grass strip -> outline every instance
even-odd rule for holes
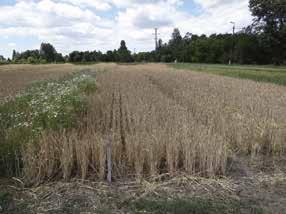
[[[249,66],[227,65],[205,64],[179,63],[177,64],[171,64],[172,68],[190,70],[197,72],[202,72],[231,77],[243,79],[247,79],[252,80],[259,82],[264,82],[271,83],[279,85],[283,85],[286,86],[286,67],[270,66]]]

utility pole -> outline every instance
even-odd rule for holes
[[[155,28],[155,39],[154,37],[155,41],[155,50],[159,49],[158,48],[158,28]]]
[[[233,31],[232,38],[233,42],[232,46],[231,55],[229,62],[229,65],[231,65],[233,60],[234,54],[235,40],[235,31],[236,25],[235,27],[235,22],[232,21],[229,23],[233,24],[233,29],[232,27]]]
[[[235,21],[234,23],[233,21],[229,23],[233,24],[233,36],[235,34],[235,30],[236,26],[235,25]]]

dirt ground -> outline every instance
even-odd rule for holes
[[[228,162],[226,176],[214,178],[204,178],[182,174],[172,177],[167,174],[141,179],[135,179],[122,181],[118,180],[110,184],[104,181],[74,179],[70,181],[52,182],[31,187],[25,186],[21,179],[16,178],[6,179],[0,179],[0,213],[41,213],[45,214],[54,213],[181,213],[179,212],[153,212],[138,208],[135,204],[143,199],[162,200],[168,202],[179,198],[191,201],[195,198],[201,198],[217,202],[226,206],[225,213],[276,214],[285,214],[286,206],[286,159],[267,156],[251,158],[251,157],[238,156]],[[84,69],[113,70],[119,72],[125,70],[139,71],[144,70],[169,71],[173,69],[161,64],[126,66],[128,65],[102,64],[91,66],[76,66],[68,64],[64,65],[14,65],[0,66],[0,100],[7,96],[13,96],[23,89],[33,81],[60,77],[68,73]],[[285,91],[282,86],[276,87],[272,90]],[[204,211],[203,213],[220,213]]]

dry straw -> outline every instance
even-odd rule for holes
[[[112,149],[113,179],[130,177],[155,176],[162,173],[168,173],[174,175],[179,172],[210,177],[225,174],[227,159],[235,153],[242,153],[252,155],[280,155],[285,151],[286,131],[286,91],[285,87],[248,81],[184,71],[176,72],[159,65],[146,65],[144,66],[110,66],[109,71],[99,73],[97,77],[99,85],[97,93],[89,99],[90,108],[85,118],[82,119],[80,129],[58,133],[45,133],[38,145],[30,145],[24,155],[24,166],[26,178],[35,182],[61,178],[68,179],[75,176],[86,178],[106,178],[106,142],[107,136],[111,137]]]

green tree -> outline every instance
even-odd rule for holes
[[[169,40],[169,45],[174,46],[178,46],[182,41],[182,37],[178,28],[175,28],[173,31],[171,38],[170,42]]]
[[[235,61],[240,64],[255,64],[260,63],[260,61],[259,56],[261,52],[260,50],[258,38],[256,35],[252,34],[245,33],[241,33],[236,35],[237,39],[236,43],[235,52],[234,50]]]
[[[13,62],[17,62],[19,60],[20,56],[20,54],[14,50],[13,51],[12,56],[12,60]]]
[[[115,57],[113,51],[107,51],[106,56],[106,61],[109,62],[114,62],[115,61]]]
[[[55,62],[57,56],[57,52],[55,48],[51,44],[47,43],[42,43],[40,49],[40,53],[41,57],[47,61],[48,63]]]
[[[162,39],[159,39],[158,42],[158,50],[160,50],[162,48],[163,44],[163,43]]]
[[[183,55],[182,51],[185,49],[183,39],[178,28],[175,28],[173,31],[171,38],[171,40],[169,42],[169,47],[170,47],[172,51],[172,55],[174,59],[179,61],[180,62],[184,61],[183,58],[184,58]]]
[[[15,50],[13,50],[12,56],[12,60],[16,60],[16,58],[17,54]]]
[[[286,11],[285,0],[250,0],[249,5],[252,15],[256,17],[255,23],[254,23],[258,30],[258,32],[264,32],[260,35],[264,43],[265,41],[269,43],[269,46],[264,48],[268,48],[267,52],[271,54],[273,63],[278,64],[283,63],[286,58]]]
[[[62,54],[61,53],[57,53],[55,57],[55,62],[60,63],[66,62],[65,61],[65,60]]]
[[[126,62],[126,63],[134,61],[132,59],[131,53],[128,49],[124,40],[122,40],[120,44],[120,47],[117,52],[118,56],[119,63],[120,62]]]
[[[82,60],[82,56],[80,52],[78,51],[74,51],[70,53],[69,56],[69,61],[72,62],[81,62]]]

